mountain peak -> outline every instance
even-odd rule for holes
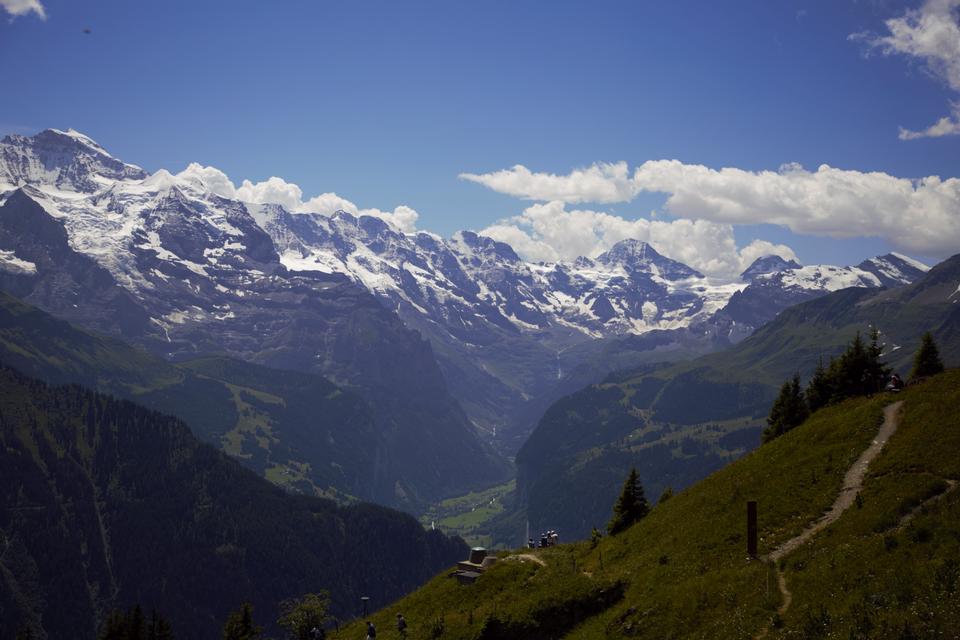
[[[101,145],[88,136],[74,129],[70,128],[65,131],[53,128],[49,128],[36,135],[41,136],[41,135],[52,136],[60,136],[68,138],[93,149],[102,154],[112,157]]]
[[[794,260],[786,260],[780,256],[771,254],[758,258],[745,270],[740,274],[740,278],[744,281],[751,282],[757,277],[761,275],[779,272],[789,269],[801,268],[801,264]]]
[[[879,279],[882,286],[894,287],[913,282],[929,270],[928,266],[907,256],[895,253],[890,253],[865,260],[856,267],[874,275]]]
[[[639,271],[655,273],[669,280],[675,280],[693,277],[704,277],[701,273],[678,261],[665,257],[646,242],[631,238],[619,241],[606,252],[596,258],[596,262],[608,266],[622,266],[628,271]]]
[[[5,182],[15,186],[23,184],[44,185],[66,191],[93,193],[111,182],[119,180],[141,180],[147,177],[147,173],[137,166],[124,163],[112,156],[97,143],[87,136],[74,130],[46,129],[31,137],[19,135],[10,135],[0,140],[0,182]]]
[[[522,261],[510,245],[479,234],[474,231],[463,230],[455,233],[452,239],[461,249],[466,254],[472,254],[495,255],[511,263],[518,263]]]

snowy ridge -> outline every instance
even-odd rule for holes
[[[798,288],[808,290],[830,292],[851,287],[877,287],[882,286],[880,280],[877,276],[856,267],[840,267],[825,265],[812,265],[759,276],[758,279],[778,280],[780,285],[787,288]]]
[[[378,218],[337,211],[333,216],[289,211],[276,204],[251,204],[222,197],[194,171],[175,175],[162,169],[149,176],[138,167],[120,162],[90,138],[76,131],[47,130],[33,137],[9,136],[0,143],[0,185],[20,186],[66,227],[71,247],[103,265],[122,286],[139,296],[171,286],[172,274],[183,274],[198,296],[205,286],[225,288],[222,278],[229,273],[233,288],[267,275],[274,260],[289,270],[344,274],[388,303],[410,321],[416,313],[457,340],[482,343],[501,330],[512,334],[573,330],[585,338],[644,333],[656,329],[678,329],[707,321],[749,285],[823,293],[851,286],[876,287],[907,283],[927,266],[897,254],[871,259],[856,267],[802,266],[773,257],[760,258],[744,273],[742,282],[717,282],[635,240],[622,240],[601,256],[551,264],[525,262],[507,245],[465,230],[446,240],[428,232],[405,233]]]

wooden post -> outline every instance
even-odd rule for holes
[[[756,558],[758,554],[757,501],[747,501],[747,549],[748,555],[752,558]]]

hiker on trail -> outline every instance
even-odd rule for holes
[[[529,549],[533,549],[537,547],[536,546],[534,539],[532,537],[528,539],[527,545]]]
[[[894,373],[891,377],[889,382],[886,388],[887,391],[898,392],[903,389],[904,385],[902,380],[898,374]]]
[[[376,629],[372,622],[367,621],[367,633],[366,640],[375,640],[376,636]]]
[[[558,545],[559,543],[559,534],[555,531],[553,531],[551,537],[551,545]]]
[[[407,627],[407,623],[404,617],[401,613],[397,613],[397,629],[400,637],[405,638],[407,634],[406,631]]]
[[[322,640],[325,636],[323,630],[315,626],[310,630],[310,636],[311,640]]]

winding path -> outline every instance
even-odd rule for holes
[[[876,437],[846,473],[840,493],[828,512],[809,526],[797,536],[785,542],[761,559],[772,564],[776,574],[778,587],[783,597],[782,602],[777,611],[780,616],[784,615],[792,603],[792,594],[787,585],[785,577],[779,566],[779,560],[804,544],[820,531],[832,524],[854,503],[856,496],[860,491],[869,465],[881,451],[883,447],[899,426],[899,411],[904,401],[898,401],[884,408],[884,420]],[[769,631],[769,624],[755,638],[759,640],[766,637]]]

